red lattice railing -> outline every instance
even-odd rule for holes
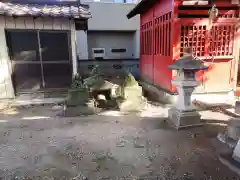
[[[154,19],[154,53],[155,55],[170,56],[171,40],[171,25],[172,11]]]
[[[235,29],[234,25],[216,25],[218,26],[213,26],[210,32],[209,41],[209,55],[212,56],[232,56],[233,54],[233,45],[234,33]]]
[[[183,52],[185,47],[192,47],[192,51],[194,56],[204,56],[205,54],[206,38],[207,28],[205,25],[193,26],[183,26],[182,24],[181,29],[181,35],[180,52],[180,56],[183,56]]]
[[[183,52],[185,47],[192,47],[192,51],[194,56],[199,57],[206,57],[227,56],[232,56],[233,54],[233,46],[234,38],[235,26],[233,25],[214,25],[211,29],[209,34],[207,37],[207,26],[205,25],[182,25],[181,28],[180,54],[180,58],[181,57],[183,56]]]

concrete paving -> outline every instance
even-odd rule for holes
[[[218,159],[218,151],[222,145],[212,145],[216,140],[217,133],[224,129],[229,117],[215,112],[206,112],[202,113],[204,119],[207,124],[203,127],[189,129],[178,131],[170,128],[165,121],[167,117],[166,112],[166,108],[159,106],[149,106],[145,111],[140,114],[126,114],[115,111],[108,111],[97,115],[84,117],[66,118],[58,116],[62,110],[62,106],[52,105],[39,106],[6,108],[0,112],[0,179],[57,179],[61,180],[80,179],[110,179],[114,180],[119,179],[147,179],[180,180],[184,179],[203,180],[209,180],[240,179],[236,174],[224,166]]]

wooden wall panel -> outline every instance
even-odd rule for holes
[[[34,21],[35,25],[35,29],[43,29],[44,25],[43,27],[44,19],[42,18],[36,18]]]
[[[15,19],[12,17],[5,17],[5,27],[8,28],[16,28],[15,25]]]
[[[35,29],[35,21],[32,17],[28,17],[26,18],[25,19],[25,28],[28,29]]]
[[[56,17],[53,21],[54,27],[54,29],[57,29],[61,30],[62,28],[62,24],[61,19],[57,18]]]
[[[25,25],[25,18],[19,17],[20,18],[15,18],[15,20],[16,26],[14,26],[18,29],[21,29],[26,28]]]
[[[46,18],[45,20],[44,18],[43,25],[43,29],[49,30],[54,29],[54,19],[52,18]]]

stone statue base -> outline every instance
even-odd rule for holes
[[[240,137],[240,119],[231,119],[229,122],[228,126],[227,133],[229,137],[236,141],[238,141]]]
[[[188,127],[199,126],[203,125],[200,118],[201,117],[199,113],[195,111],[181,111],[175,108],[170,108],[168,114],[168,120],[169,124],[174,126],[177,129],[186,128]]]
[[[239,139],[237,144],[233,152],[233,159],[239,162],[240,162],[240,139]]]
[[[84,88],[80,89],[73,89],[69,90],[69,93],[66,101],[64,107],[63,116],[68,117],[74,117],[83,115],[83,116],[96,114],[98,109],[95,107],[94,100],[89,97],[88,89]]]
[[[65,104],[64,111],[64,116],[67,117],[69,117],[84,116],[96,114],[100,112],[100,109],[95,107],[93,101],[89,101],[89,102],[84,103],[86,104],[72,106],[66,105]]]
[[[237,144],[238,141],[240,137],[240,120],[239,118],[237,119],[234,118],[234,119],[229,120],[228,125],[228,127],[226,131],[219,133],[217,137],[219,141],[221,141],[223,143],[227,144],[230,148],[234,148]]]
[[[117,105],[119,110],[123,112],[138,112],[145,108],[146,103],[145,99],[142,96],[142,87],[137,84],[135,85],[123,87],[124,97],[124,98],[122,101],[121,99],[117,101]]]
[[[222,163],[224,164],[233,171],[237,173],[239,176],[240,174],[240,139],[239,139],[237,144],[233,151],[233,153],[232,155],[232,151],[224,154],[221,154],[219,158]]]

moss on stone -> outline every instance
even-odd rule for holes
[[[124,84],[125,88],[127,86],[133,86],[139,84],[137,82],[131,73],[128,73],[125,78]]]

